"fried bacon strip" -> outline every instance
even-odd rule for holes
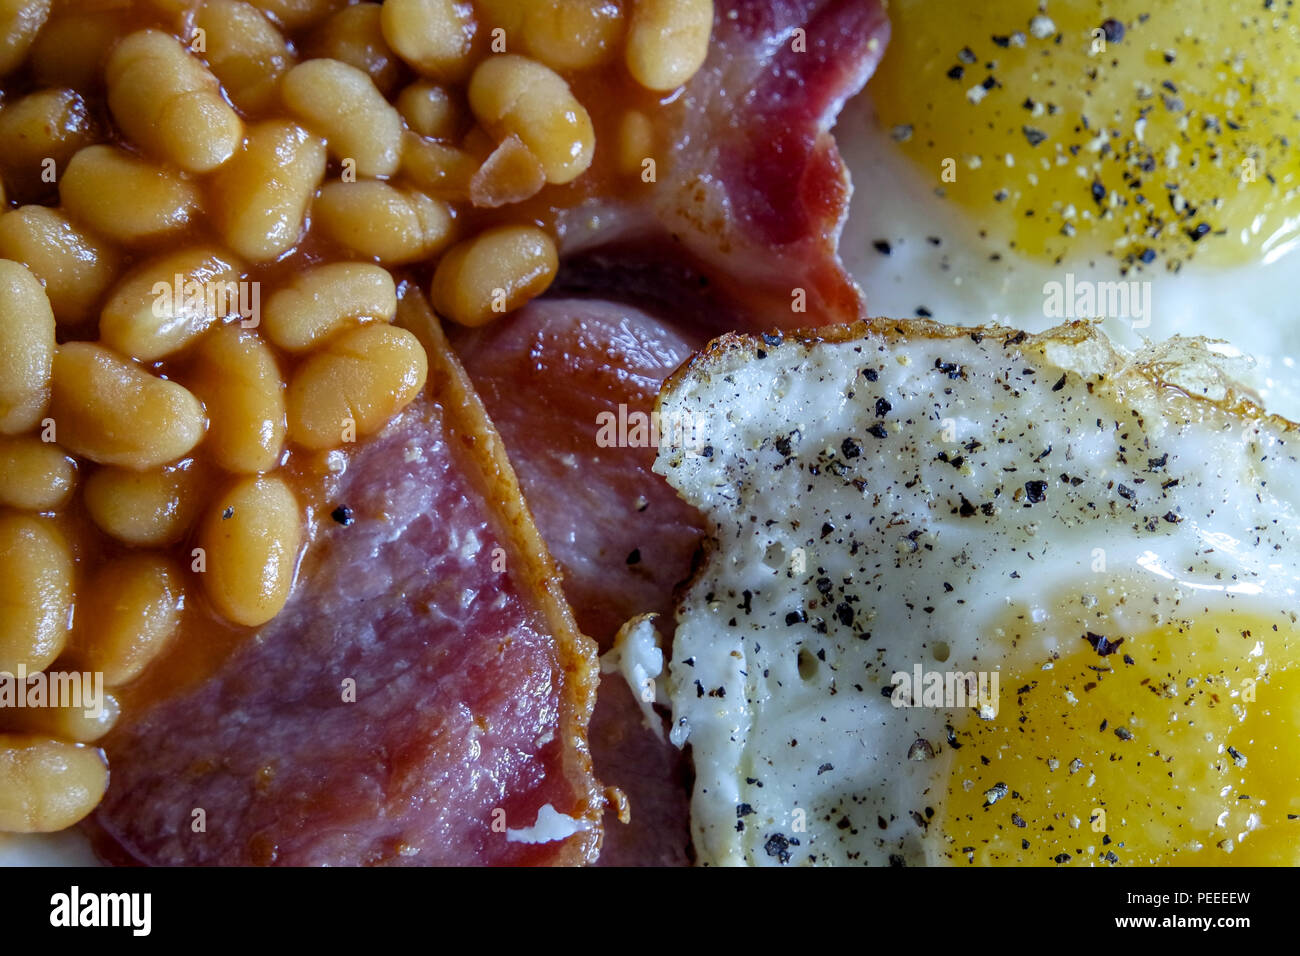
[[[586,738],[597,676],[594,644],[579,633],[495,430],[419,293],[406,290],[398,318],[422,338],[430,358],[429,393],[355,453],[335,492],[352,514],[346,526],[325,516],[285,611],[240,646],[214,673],[175,696],[130,711],[106,741],[113,777],[95,823],[131,860],[153,864],[546,864],[591,862],[599,849],[604,796],[592,773]]]

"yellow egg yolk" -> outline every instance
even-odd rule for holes
[[[1065,638],[1058,658],[1045,670],[1041,662],[1026,662],[1001,671],[1002,705],[992,721],[973,716],[956,729],[947,749],[951,763],[946,801],[938,821],[945,856],[956,865],[1300,865],[1300,791],[1295,776],[1300,760],[1300,631],[1288,615],[1261,617],[1218,612],[1196,621],[1164,625],[1133,635],[1085,633]]]
[[[892,39],[869,89],[883,123],[926,177],[934,176],[936,191],[965,207],[989,241],[1053,263],[1084,257],[1113,256],[1122,271],[1161,267],[1176,271],[1191,258],[1217,265],[1274,261],[1300,242],[1300,76],[1295,62],[1300,45],[1300,15],[1287,0],[1153,0],[1046,4],[1033,0],[891,0]]]

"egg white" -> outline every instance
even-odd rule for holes
[[[865,294],[869,315],[912,318],[922,308],[944,323],[961,325],[1006,324],[1037,333],[1061,323],[1062,317],[1047,314],[1048,283],[1065,284],[1067,272],[1078,282],[1150,281],[1151,316],[1103,317],[1102,328],[1117,346],[1132,349],[1177,335],[1226,340],[1222,355],[1239,360],[1234,374],[1259,395],[1269,412],[1300,420],[1300,299],[1296,294],[1300,250],[1280,248],[1272,261],[1231,268],[1209,268],[1193,260],[1175,274],[1152,268],[1140,275],[1120,276],[1114,260],[1066,260],[1057,266],[1001,250],[999,261],[989,259],[994,247],[960,208],[936,195],[939,174],[923,174],[903,154],[879,122],[868,91],[847,102],[834,131],[855,185],[851,207],[840,245],[842,260]],[[875,248],[878,240],[889,243],[888,256]]]
[[[728,337],[680,371],[661,395],[661,419],[692,423],[708,440],[703,454],[663,441],[655,469],[710,519],[709,559],[681,603],[669,672],[674,741],[691,746],[696,773],[691,828],[701,863],[728,865],[934,863],[953,853],[929,824],[947,785],[943,760],[917,758],[916,741],[939,755],[953,726],[971,717],[951,707],[895,708],[894,676],[916,668],[1006,673],[1000,701],[1014,699],[1012,660],[1048,663],[1081,646],[1089,601],[1112,604],[1122,634],[1176,619],[1249,611],[1285,621],[1300,591],[1300,463],[1295,429],[1227,396],[1222,404],[1188,396],[1119,356],[1092,327],[1073,327],[1035,339],[1003,330],[950,330],[926,322],[882,322],[823,332],[833,343]],[[1267,667],[1269,648],[1245,643],[1226,666],[1253,679]],[[1034,624],[1017,637],[1004,625],[1012,607]],[[1149,754],[1150,736],[1129,752]]]

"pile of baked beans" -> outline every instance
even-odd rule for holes
[[[414,280],[443,317],[468,326],[488,322],[542,293],[556,275],[556,212],[608,189],[637,188],[655,145],[653,116],[704,61],[713,18],[712,0],[394,0],[382,4],[319,0],[0,0],[0,448],[0,673],[83,672],[101,673],[109,692],[98,716],[76,706],[0,707],[0,832],[46,832],[69,826],[91,811],[107,787],[107,763],[94,742],[107,733],[149,665],[178,642],[205,640],[215,627],[242,634],[271,620],[288,600],[313,521],[328,513],[321,482],[350,443],[380,430],[424,389],[429,362],[415,335],[394,323],[399,281]]]

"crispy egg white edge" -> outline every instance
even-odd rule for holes
[[[953,714],[935,709],[895,709],[881,691],[895,670],[998,668],[984,631],[1012,601],[1040,611],[1090,573],[1094,547],[1104,548],[1110,567],[1149,581],[1151,591],[1132,608],[1135,627],[1149,622],[1151,595],[1160,597],[1166,615],[1253,600],[1278,609],[1295,606],[1300,571],[1278,557],[1295,554],[1300,528],[1300,433],[1229,391],[1217,401],[1193,397],[1161,380],[1176,367],[1126,359],[1092,326],[1077,324],[1037,336],[883,320],[772,340],[726,335],[677,372],[660,396],[662,441],[655,469],[709,518],[708,558],[680,603],[668,682],[675,742],[691,744],[696,773],[691,829],[701,863],[776,865],[783,850],[790,862],[939,862],[944,847],[926,839],[908,815],[941,798],[934,761],[909,760],[906,753],[917,736],[940,742]],[[828,608],[806,611],[808,622],[787,626],[786,616],[816,598],[820,566],[835,585]],[[1013,491],[1037,479],[1047,483],[1044,502],[1012,501]],[[1197,342],[1180,343],[1183,376],[1196,379]],[[825,654],[808,680],[798,673],[799,648]],[[854,621],[845,627],[830,610],[840,601],[853,601]],[[1045,658],[1080,635],[1052,635],[1040,650]],[[992,515],[960,516],[963,498],[977,507],[993,502]],[[929,648],[940,639],[951,648],[947,664],[936,664]],[[805,550],[805,573],[794,573],[788,559],[796,547]],[[694,441],[681,441],[673,422],[696,426]],[[935,458],[940,451],[966,458],[960,469]],[[795,808],[805,811],[806,832],[793,830]],[[845,456],[846,436],[861,448],[858,457]],[[774,443],[797,431],[785,456]],[[1119,495],[1120,483],[1137,490],[1133,501]],[[944,424],[955,425],[954,442],[943,441]],[[1084,479],[1077,486],[1059,481],[1062,473]],[[848,816],[853,831],[834,824]]]

